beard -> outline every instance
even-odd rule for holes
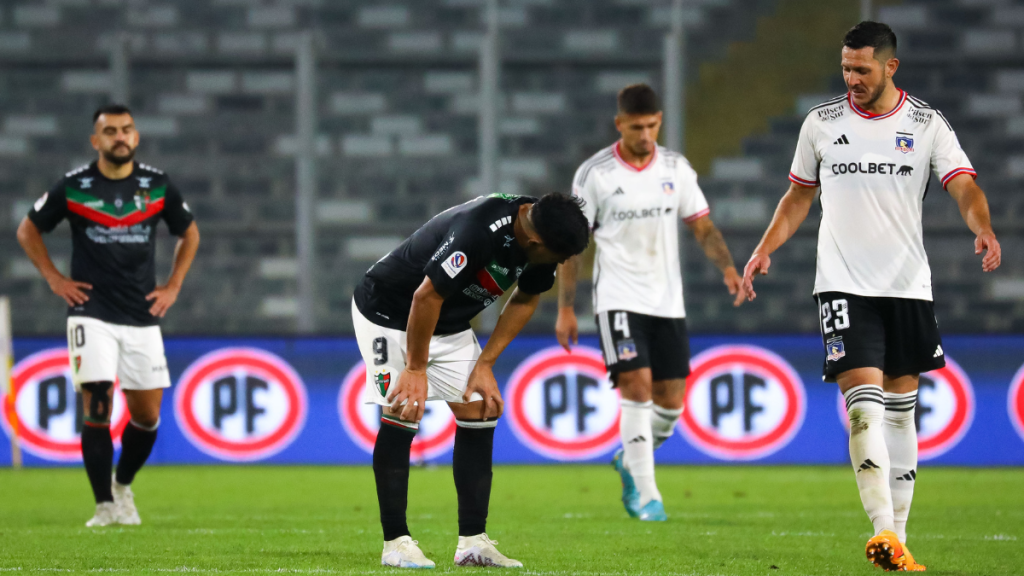
[[[887,87],[888,81],[883,77],[882,81],[873,92],[869,93],[867,101],[863,104],[857,104],[865,109],[869,109],[873,108]]]
[[[109,150],[103,151],[102,154],[105,160],[115,165],[120,166],[128,163],[132,161],[136,150],[125,144],[120,144]]]

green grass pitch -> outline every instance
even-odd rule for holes
[[[863,549],[871,527],[860,505],[851,471],[845,467],[658,467],[658,478],[670,519],[657,525],[628,519],[619,503],[618,479],[609,466],[496,467],[488,531],[505,553],[524,562],[526,574],[662,575],[834,575],[881,574],[864,560]],[[134,486],[143,526],[85,529],[93,507],[84,471],[77,469],[0,471],[0,573],[118,572],[123,573],[371,574],[400,572],[379,567],[381,540],[372,474],[368,467],[153,467],[143,470]],[[924,467],[919,479],[910,526],[910,547],[931,575],[1024,575],[1024,469],[956,469]],[[414,537],[443,572],[481,570],[455,568],[451,563],[456,542],[456,499],[449,466],[412,470],[409,521]]]

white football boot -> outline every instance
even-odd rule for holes
[[[117,522],[124,525],[137,525],[141,524],[141,520],[134,502],[134,497],[130,485],[123,485],[117,482],[116,475],[112,478],[112,492],[117,510],[118,518]]]
[[[86,527],[98,527],[116,524],[118,520],[118,511],[115,502],[103,502],[96,505],[95,515],[85,523]]]
[[[459,566],[472,566],[518,568],[524,567],[521,562],[507,557],[500,553],[496,548],[497,542],[490,539],[484,532],[478,535],[467,537],[460,536],[454,559],[455,564]]]
[[[405,568],[420,568],[433,569],[436,564],[425,556],[418,546],[418,542],[406,535],[384,543],[381,561],[381,566],[387,566]]]

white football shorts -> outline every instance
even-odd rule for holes
[[[91,317],[71,316],[67,319],[69,356],[74,387],[79,392],[83,383],[118,380],[122,390],[146,390],[167,388],[171,386],[160,326],[138,327],[108,323]]]
[[[364,402],[388,406],[387,395],[397,384],[400,375],[406,366],[407,346],[406,331],[386,328],[373,323],[363,316],[353,301],[352,314],[354,329],[359,349],[367,369],[367,375]],[[467,386],[469,377],[481,353],[481,347],[472,329],[450,335],[434,336],[430,340],[428,362],[426,372],[428,383],[427,401],[442,401],[463,404],[462,396]],[[482,396],[474,392],[470,401],[483,400]]]

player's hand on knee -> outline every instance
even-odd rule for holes
[[[978,235],[975,241],[975,254],[981,254],[986,251],[982,261],[983,271],[988,272],[993,271],[1001,265],[1001,248],[999,243],[995,236],[994,232],[987,231]]]
[[[428,389],[427,384],[427,377],[425,371],[404,369],[399,377],[397,385],[387,397],[387,401],[391,403],[391,413],[398,415],[401,420],[409,422],[419,422],[423,416]]]
[[[743,287],[748,300],[752,301],[756,298],[756,294],[753,288],[753,280],[756,275],[767,275],[771,262],[770,257],[765,254],[753,253],[745,268],[743,279]]]
[[[175,303],[181,288],[179,287],[168,285],[158,287],[146,296],[146,300],[153,302],[149,311],[152,315],[160,318],[164,317],[168,309]]]
[[[571,346],[578,345],[578,322],[574,310],[570,307],[566,306],[559,309],[555,327],[556,337],[559,343],[567,352],[571,352]]]
[[[49,282],[51,290],[67,302],[69,306],[78,306],[83,304],[89,300],[89,296],[83,290],[92,290],[92,285],[84,282],[75,281],[61,275],[53,279]]]
[[[483,399],[481,418],[499,418],[503,413],[504,403],[497,382],[489,365],[478,363],[470,375],[463,397],[464,402],[469,403],[473,394],[477,393],[481,395]]]

